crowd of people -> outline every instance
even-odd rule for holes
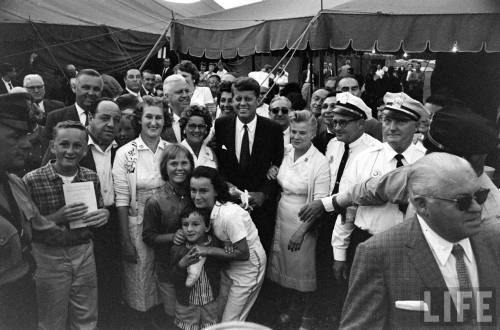
[[[397,72],[392,68],[376,70],[362,80],[347,62],[336,72],[327,64],[319,82],[308,63],[298,82],[291,81],[283,65],[273,74],[271,65],[237,78],[225,69],[222,62],[197,65],[186,59],[174,66],[168,57],[161,72],[131,68],[124,73],[122,82],[92,69],[75,70],[60,100],[46,99],[44,78],[38,74],[25,74],[21,86],[15,87],[16,69],[10,64],[2,64],[0,88],[0,220],[0,329],[201,329],[223,322],[248,320],[275,328],[308,330],[325,328],[360,329],[441,327],[494,328],[500,323],[500,271],[500,190],[484,170],[486,156],[498,152],[498,128],[450,95],[431,95],[423,105],[421,69]],[[69,184],[90,182],[97,203],[95,209],[77,197],[67,203]],[[480,294],[494,293],[488,310]],[[424,294],[433,291],[432,301]]]

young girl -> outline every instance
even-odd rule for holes
[[[210,233],[210,211],[200,209],[188,208],[180,214],[182,231],[186,239],[184,245],[174,245],[171,251],[172,259],[172,277],[175,287],[176,296],[175,325],[184,330],[195,330],[204,328],[219,322],[218,309],[216,299],[219,295],[220,281],[220,271],[223,265],[221,261],[211,257],[201,257],[202,250],[214,244]]]

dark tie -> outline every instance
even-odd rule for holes
[[[341,159],[338,170],[332,194],[334,194],[338,193],[339,189],[339,184],[343,174],[349,155],[349,144],[345,143],[344,144],[344,152]]]
[[[242,138],[240,154],[240,167],[243,172],[247,171],[249,166],[250,160],[250,149],[249,142],[248,127],[245,123],[245,125],[243,125],[244,131],[243,137]]]
[[[85,123],[84,125],[86,128],[89,124],[89,113],[88,111],[84,111],[85,117]]]
[[[403,155],[398,153],[393,157],[397,160],[396,167],[397,168],[404,166],[402,159],[404,159],[404,157]],[[408,207],[408,204],[398,204],[398,205],[399,210],[403,213],[403,217],[406,213],[406,211]]]
[[[11,91],[13,88],[13,86],[11,82],[8,82],[8,84]]]
[[[464,252],[463,247],[459,244],[454,244],[451,252],[456,260],[456,271],[458,276],[459,284],[459,288],[460,292],[469,292],[473,293],[472,290],[472,286],[471,282],[464,259]],[[470,305],[470,309],[464,310],[464,321],[472,321],[476,318],[474,317],[475,313],[474,303],[472,302]]]

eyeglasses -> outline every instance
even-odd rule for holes
[[[330,107],[331,108],[335,108],[336,104],[337,103],[323,103],[322,105],[322,109],[326,109]]]
[[[340,126],[340,128],[344,128],[351,122],[357,121],[359,119],[352,119],[350,120],[332,120],[332,122],[331,122],[333,127]]]
[[[39,85],[35,86],[31,86],[25,88],[28,90],[30,90],[43,89],[44,87],[44,85]]]
[[[284,115],[288,114],[289,110],[288,108],[284,107],[278,107],[270,109],[271,112],[276,115],[281,111],[282,114]]]
[[[480,189],[471,195],[466,195],[455,199],[447,198],[432,196],[422,196],[428,198],[442,200],[446,201],[455,202],[457,207],[461,211],[466,211],[470,209],[473,199],[481,206],[486,200],[488,196],[490,189]]]
[[[193,131],[197,129],[200,130],[204,130],[208,127],[207,126],[206,124],[197,124],[189,123],[191,124],[187,124],[186,126],[189,130],[193,130]]]

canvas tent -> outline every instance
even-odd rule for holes
[[[139,66],[159,37],[169,24],[171,19],[195,16],[224,9],[212,0],[205,0],[191,4],[183,4],[157,0],[148,1],[132,0],[25,0],[21,1],[11,0],[0,0],[0,62],[10,62],[19,67],[27,63],[31,52],[36,51],[45,65],[54,68],[56,59],[59,63],[73,63],[80,67],[92,67],[104,72],[112,73],[121,72],[125,67]],[[166,38],[161,45],[167,43]]]
[[[455,43],[461,52],[478,52],[483,49],[487,52],[500,52],[500,2],[493,0],[420,0],[310,0],[306,2],[299,0],[273,0],[253,4],[221,12],[185,19],[175,20],[172,28],[171,49],[194,56],[212,58],[243,56],[283,49],[292,45],[307,28],[303,38],[295,47],[301,50],[307,49],[308,44],[311,50],[337,49],[342,50],[350,46],[357,51],[369,51],[375,47],[381,52],[396,52],[401,48],[408,52],[423,52],[427,47],[434,52],[442,52],[451,51]]]

